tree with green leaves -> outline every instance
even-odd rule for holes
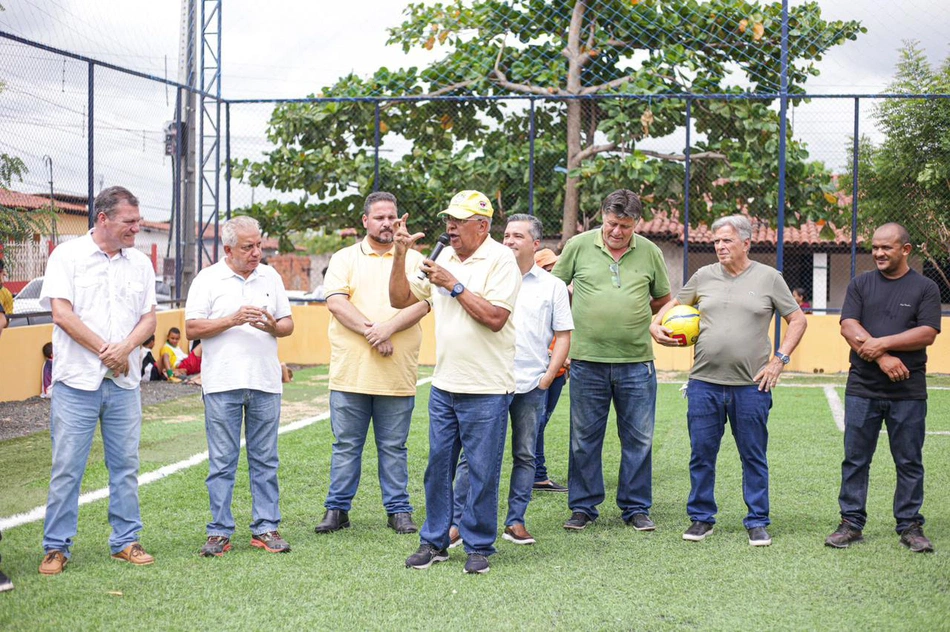
[[[861,138],[858,163],[859,173],[858,206],[860,231],[869,238],[875,227],[890,221],[900,222],[908,229],[917,251],[934,265],[949,288],[950,282],[942,271],[941,263],[950,259],[950,100],[944,98],[884,99],[875,109],[874,116],[884,136],[883,142],[875,143],[868,138]],[[889,93],[950,95],[950,56],[935,70],[916,42],[907,42],[902,49],[894,78],[885,91]]]
[[[733,95],[734,100],[698,98],[692,101],[691,194],[693,224],[744,207],[756,216],[776,221],[779,121],[773,105],[780,81],[781,3],[763,4],[741,0],[457,0],[443,4],[409,4],[403,24],[391,29],[389,42],[407,51],[420,48],[442,53],[428,67],[393,70],[383,67],[366,80],[349,74],[317,96],[349,101],[319,101],[278,105],[269,121],[268,138],[276,146],[261,161],[237,160],[233,176],[280,191],[304,191],[304,198],[295,203],[265,202],[244,210],[260,219],[269,234],[284,236],[296,230],[352,222],[361,200],[374,186],[376,105],[359,97],[381,97],[379,130],[385,152],[380,160],[381,188],[394,192],[409,213],[431,216],[457,188],[478,188],[490,196],[501,213],[528,211],[529,109],[526,99],[533,101],[536,118],[534,201],[538,215],[558,220],[563,240],[572,236],[607,192],[621,186],[639,190],[649,212],[683,208],[685,152],[659,152],[642,146],[649,139],[677,138],[686,124],[685,101],[668,95]],[[855,21],[823,21],[818,2],[806,2],[789,10],[789,91],[801,95],[807,78],[818,74],[815,64],[830,48],[856,38],[862,27]],[[787,205],[801,218],[832,218],[837,212],[829,172],[819,163],[809,161],[807,148],[788,134]],[[523,100],[488,100],[479,97],[516,97]],[[769,94],[768,98],[747,98],[750,93]]]

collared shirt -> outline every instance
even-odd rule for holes
[[[419,300],[432,300],[435,315],[436,365],[432,384],[441,390],[461,394],[505,394],[514,392],[515,324],[510,316],[499,332],[494,332],[470,316],[447,289],[432,286],[428,279],[419,280],[415,274],[409,274],[410,289]],[[513,312],[522,277],[513,254],[510,249],[488,237],[464,262],[451,247],[445,248],[438,262],[465,286],[465,291],[474,293],[492,304]]]
[[[73,311],[89,329],[109,343],[121,342],[127,338],[143,316],[151,312],[155,305],[155,278],[152,264],[145,254],[133,248],[125,248],[111,258],[94,242],[91,229],[87,234],[56,246],[48,261],[40,299],[43,309],[51,310],[51,299],[65,299],[71,303]],[[141,347],[137,344],[128,357],[130,370],[127,375],[116,376],[102,363],[97,354],[87,349],[68,335],[60,326],[54,324],[52,341],[56,356],[51,382],[61,382],[79,390],[96,391],[105,377],[112,379],[117,386],[126,389],[136,389],[140,383]]]
[[[251,389],[271,393],[282,393],[281,371],[276,337],[244,323],[202,341],[202,387],[204,393],[214,393],[243,389]],[[245,305],[264,307],[277,320],[291,315],[291,310],[281,277],[274,269],[261,263],[246,279],[232,270],[224,259],[202,270],[195,278],[189,290],[185,314],[186,320],[201,319],[217,319],[232,315]]]
[[[515,363],[516,393],[523,394],[537,388],[550,363],[549,347],[555,332],[572,331],[574,327],[567,287],[563,282],[535,264],[523,277],[513,316],[516,332],[516,348]]]
[[[601,229],[597,228],[573,237],[565,246],[551,273],[566,283],[574,283],[572,309],[576,327],[572,339],[570,358],[579,360],[607,363],[626,363],[650,361],[654,359],[652,339],[649,333],[649,326],[653,316],[650,305],[651,299],[662,297],[671,293],[667,269],[661,250],[642,235],[633,234],[629,247],[617,262],[604,243]]]
[[[331,352],[329,372],[329,389],[338,391],[387,396],[415,396],[419,353],[422,337],[422,328],[418,324],[392,335],[393,355],[386,357],[375,351],[363,336],[347,328],[331,314],[328,330]],[[400,310],[391,307],[389,300],[389,283],[393,260],[393,248],[381,255],[374,251],[366,238],[361,242],[345,248],[335,253],[330,260],[324,283],[325,296],[345,295],[353,306],[371,322],[385,322],[396,316]],[[414,274],[425,257],[415,250],[408,250],[406,258],[406,272]]]

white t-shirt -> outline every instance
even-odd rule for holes
[[[125,248],[111,258],[93,241],[91,229],[87,234],[57,246],[49,257],[40,299],[43,309],[51,310],[51,299],[64,299],[70,302],[74,311],[88,328],[109,343],[121,342],[126,339],[144,315],[150,313],[156,304],[154,270],[148,256],[133,248]],[[53,364],[52,383],[61,382],[79,390],[94,391],[99,388],[104,377],[111,379],[121,388],[133,389],[139,386],[142,352],[137,344],[128,357],[129,373],[117,377],[101,362],[97,354],[90,351],[74,340],[59,326],[54,325],[52,339],[56,360]]]
[[[515,374],[517,394],[523,394],[537,388],[548,367],[550,360],[549,349],[555,331],[573,331],[574,325],[567,288],[563,281],[535,265],[524,275],[513,315],[516,334]]]
[[[202,340],[202,385],[204,393],[214,393],[242,389],[250,389],[273,393],[282,393],[281,370],[277,352],[277,338],[246,323]],[[204,269],[195,277],[189,290],[185,313],[186,320],[201,319],[216,319],[232,315],[245,305],[264,307],[277,320],[291,315],[291,310],[281,277],[269,266],[261,263],[246,279],[235,272],[223,260]]]

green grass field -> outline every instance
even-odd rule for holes
[[[872,472],[866,544],[842,551],[824,548],[822,539],[838,524],[837,497],[842,441],[821,385],[833,382],[842,398],[841,379],[791,375],[777,393],[771,417],[772,547],[750,548],[742,525],[741,472],[731,435],[724,439],[717,484],[720,511],[715,533],[702,543],[684,542],[689,449],[680,384],[660,384],[654,448],[654,533],[638,533],[622,524],[615,502],[619,445],[612,425],[603,455],[608,496],[597,523],[582,532],[567,532],[560,526],[569,515],[566,495],[538,494],[529,506],[527,526],[539,543],[520,547],[499,539],[490,574],[479,576],[463,575],[464,552],[453,548],[450,561],[420,572],[404,568],[404,559],[418,547],[417,536],[398,536],[388,529],[379,497],[374,446],[367,444],[361,488],[351,513],[352,529],[319,537],[313,533],[328,486],[331,433],[327,420],[280,436],[283,534],[294,547],[289,555],[270,555],[249,546],[250,501],[246,466],[242,460],[233,504],[239,528],[233,550],[220,560],[198,557],[208,515],[204,463],[140,488],[145,545],[158,561],[151,567],[136,568],[109,558],[106,500],[83,505],[71,564],[60,577],[39,576],[41,521],[4,531],[2,569],[14,579],[16,590],[0,595],[0,630],[85,629],[346,629],[467,630],[625,629],[636,630],[835,629],[950,630],[950,390],[933,390],[930,400],[929,431],[925,447],[927,533],[938,549],[934,555],[912,554],[898,544],[890,509],[895,475],[883,436]],[[200,398],[193,396],[146,409],[142,446],[142,471],[150,471],[205,450]],[[44,503],[49,469],[48,437],[42,434],[0,444],[0,517],[22,512]],[[284,396],[287,422],[317,415],[326,411],[326,370],[320,367],[301,371]],[[420,525],[424,517],[423,477],[427,448],[427,384],[419,388],[410,442],[410,490]],[[547,432],[549,466],[556,481],[566,481],[569,404],[565,393]],[[97,443],[84,484],[84,492],[106,485],[106,475]],[[506,498],[510,459],[505,460],[501,498]]]

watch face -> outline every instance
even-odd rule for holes
[[[453,297],[456,296],[464,291],[464,286],[460,283],[456,283],[453,288],[451,294]]]

